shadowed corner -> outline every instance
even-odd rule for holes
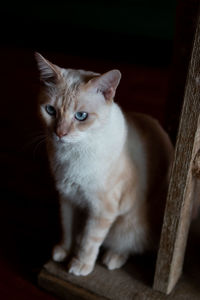
[[[2,52],[2,71],[5,75],[2,78],[2,99],[9,99],[9,101],[2,101],[1,136],[2,143],[0,160],[1,166],[1,189],[0,194],[1,198],[0,221],[1,248],[0,250],[1,262],[7,263],[22,274],[29,276],[34,280],[39,269],[50,257],[51,251],[53,245],[59,237],[58,206],[56,193],[54,189],[54,184],[51,178],[48,165],[45,146],[41,138],[42,129],[38,121],[36,108],[38,88],[37,73],[35,63],[31,53],[24,56],[23,51],[16,52],[12,55]],[[15,79],[12,83],[12,88],[8,85],[10,76],[6,68],[12,69],[12,75]],[[11,57],[8,64],[8,57]]]
[[[33,280],[44,263],[50,258],[52,247],[59,237],[58,204],[56,201],[57,196],[52,187],[52,182],[41,161],[39,163],[40,167],[37,171],[37,175],[33,174],[36,170],[37,157],[33,162],[29,161],[26,166],[20,165],[16,177],[15,182],[10,181],[1,192],[1,198],[2,200],[0,213],[1,253],[2,258],[23,275],[31,276]],[[49,185],[48,192],[46,194],[45,186]],[[35,180],[34,176],[37,176],[38,181]]]
[[[157,254],[156,252],[146,252],[145,254],[137,255],[132,256],[129,263],[125,268],[127,272],[137,280],[143,283],[143,284],[147,286],[152,287],[155,270]]]

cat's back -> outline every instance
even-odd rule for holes
[[[128,123],[128,127],[137,132],[138,135],[143,144],[151,151],[151,149],[157,152],[160,150],[160,147],[163,147],[164,152],[171,160],[170,156],[173,155],[173,148],[172,144],[168,135],[157,120],[152,117],[151,116],[139,113],[130,113],[127,117]],[[161,155],[162,157],[162,153],[160,153]]]
[[[139,169],[143,168],[143,170],[146,174],[146,180],[150,186],[164,179],[169,175],[169,171],[173,157],[173,147],[169,138],[167,134],[161,126],[158,121],[151,117],[144,114],[133,113],[128,115],[127,114],[128,132],[128,145],[130,153],[133,157],[137,164]]]

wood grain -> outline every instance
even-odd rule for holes
[[[199,128],[200,99],[200,18],[198,18],[197,27],[188,75],[185,91],[184,100],[178,134],[176,145],[175,156],[172,171],[167,201],[158,257],[156,266],[156,270],[154,282],[154,288],[165,293],[170,293],[180,276],[182,271],[182,267],[190,222],[194,195],[194,182],[192,174],[193,161],[198,150],[199,149],[198,138],[199,133],[197,129]]]
[[[158,300],[170,299],[177,300],[186,300],[190,299],[195,300],[200,300],[200,289],[195,286],[195,281],[191,282],[190,278],[187,273],[183,276],[173,292],[167,296],[160,292],[152,290],[150,283],[145,280],[147,269],[150,267],[152,258],[150,256],[142,268],[138,268],[136,261],[130,261],[124,268],[114,271],[110,271],[98,264],[96,264],[95,269],[91,274],[85,277],[79,277],[68,274],[65,265],[56,263],[51,261],[45,264],[39,275],[39,286],[56,295],[63,300],[68,299],[101,300],[105,299],[116,300],[149,300],[147,299]],[[195,272],[198,280],[200,274]]]
[[[84,289],[58,277],[56,277],[51,274],[45,270],[44,270],[40,273],[39,280],[39,285],[44,288],[50,292],[55,294],[59,296],[60,298],[68,300],[74,299],[72,300],[77,300],[81,299],[86,300],[106,300],[107,298],[95,295],[95,294]]]

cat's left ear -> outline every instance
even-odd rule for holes
[[[41,54],[36,52],[35,55],[36,60],[38,65],[38,68],[40,72],[40,78],[43,83],[47,85],[50,85],[55,84],[60,80],[61,76],[61,69],[56,65],[55,65],[42,56]]]
[[[105,73],[100,76],[94,78],[89,81],[87,85],[88,85],[89,88],[95,89],[97,93],[101,92],[107,101],[108,99],[108,101],[113,99],[115,95],[116,89],[119,83],[121,78],[121,74],[119,70],[112,70]]]

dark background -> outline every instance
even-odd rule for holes
[[[117,94],[116,99],[124,109],[129,111],[133,110],[150,114],[158,119],[164,126],[166,118],[166,100],[169,94],[169,79],[171,75],[175,27],[176,0],[165,0],[81,1],[34,1],[8,1],[0,3],[0,23],[1,91],[0,128],[1,146],[0,161],[1,165],[0,232],[1,239],[0,254],[0,299],[53,299],[53,297],[39,290],[36,286],[37,275],[44,262],[50,258],[52,245],[59,239],[59,230],[57,196],[49,172],[44,143],[41,142],[41,127],[37,118],[37,97],[39,85],[38,74],[34,57],[34,51],[38,51],[53,62],[63,67],[78,68],[100,72],[104,72],[117,67],[122,73],[122,79]]]
[[[94,1],[90,0],[80,1],[82,0],[50,1],[9,1],[1,2],[1,15],[0,22],[2,30],[1,37],[2,42],[8,44],[27,48],[66,52],[75,55],[86,55],[90,57],[106,57],[129,61],[133,61],[141,64],[147,63],[156,64],[169,64],[171,57],[172,44],[174,33],[174,25],[176,1],[172,0],[120,0],[114,1],[98,0]]]

